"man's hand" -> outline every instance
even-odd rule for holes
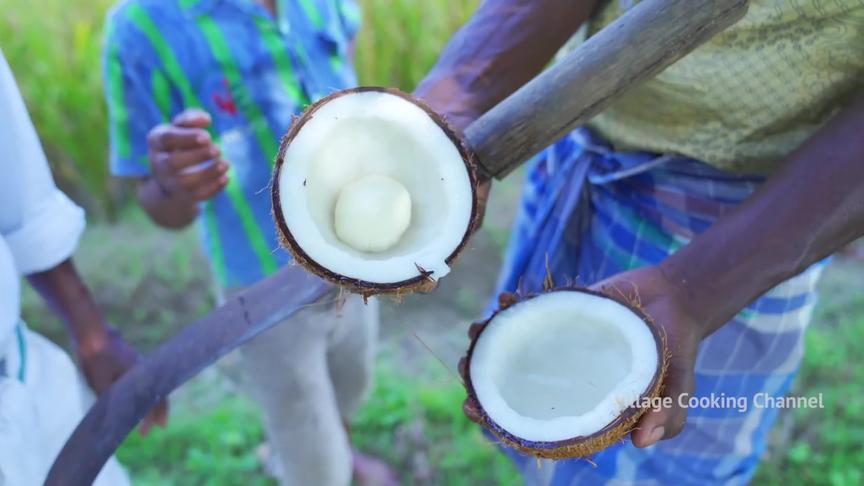
[[[84,375],[90,387],[99,395],[104,392],[127,371],[132,368],[139,358],[137,351],[114,329],[106,326],[106,333],[102,336],[77,343],[75,351]],[[165,426],[167,422],[168,406],[166,399],[162,401],[148,413],[143,420],[139,429],[142,435],[146,435],[153,425]]]
[[[649,409],[640,419],[630,436],[637,447],[648,447],[663,439],[674,437],[682,431],[685,424],[687,411],[679,405],[679,395],[692,394],[694,390],[694,368],[699,344],[706,335],[706,328],[693,318],[683,303],[683,295],[659,267],[652,266],[637,269],[617,274],[590,287],[616,298],[623,299],[641,307],[654,321],[666,335],[670,359],[661,396],[672,398],[672,408]],[[468,398],[463,404],[463,411],[468,418],[476,422],[480,421],[479,407],[475,400]],[[469,338],[474,339],[482,328],[483,323],[475,323],[468,329]],[[459,371],[463,381],[467,379],[466,361],[463,357],[459,364]]]
[[[686,308],[683,295],[659,267],[649,266],[621,273],[595,284],[591,288],[639,306],[665,334],[670,358],[662,392],[662,397],[669,397],[673,405],[669,408],[649,409],[640,419],[631,435],[633,444],[639,447],[648,447],[663,439],[673,438],[682,431],[686,422],[687,410],[679,406],[679,397],[683,394],[691,395],[694,390],[694,368],[699,344],[705,336],[705,326],[694,318]]]
[[[205,129],[211,122],[210,116],[205,112],[195,109],[189,109],[178,115],[171,124],[163,124],[152,129],[148,135],[148,155],[155,179],[167,196],[185,198],[196,202],[209,199],[223,189],[227,183],[228,163],[218,158],[221,153]],[[207,166],[198,167],[210,160],[216,160]]]

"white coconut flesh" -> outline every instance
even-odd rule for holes
[[[583,292],[555,291],[518,303],[498,313],[478,338],[471,359],[469,372],[477,399],[489,418],[512,435],[528,441],[554,442],[596,433],[612,422],[648,389],[658,370],[659,357],[655,340],[646,323],[634,312],[616,301]]]
[[[473,187],[467,168],[457,147],[440,126],[422,108],[399,96],[383,92],[366,91],[340,95],[321,106],[305,123],[286,148],[278,179],[280,211],[294,241],[312,261],[335,274],[374,283],[397,283],[420,276],[418,266],[437,279],[450,272],[446,260],[460,245],[470,225],[473,205]]]

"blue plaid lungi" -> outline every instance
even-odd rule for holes
[[[586,129],[576,130],[541,154],[530,165],[519,214],[512,234],[498,290],[532,292],[541,291],[548,267],[558,285],[568,281],[587,286],[614,274],[641,266],[657,264],[747,198],[763,182],[763,177],[730,173],[689,158],[640,152],[615,152],[604,141]],[[754,407],[753,396],[763,393],[777,397],[787,394],[803,355],[803,335],[816,301],[815,287],[825,262],[821,262],[764,294],[701,344],[696,366],[696,397],[749,397],[747,408],[690,408],[686,427],[679,436],[646,449],[638,449],[627,440],[585,460],[539,461],[505,448],[529,484],[558,485],[630,484],[643,485],[685,485],[744,484],[751,478],[766,445],[767,435],[779,409]]]

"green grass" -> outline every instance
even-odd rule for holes
[[[800,409],[788,411],[781,416],[773,432],[769,450],[757,474],[755,484],[827,484],[839,486],[864,484],[864,447],[860,446],[864,433],[864,396],[861,391],[864,377],[864,296],[860,289],[860,278],[864,265],[850,265],[846,262],[835,262],[829,277],[823,284],[813,325],[806,335],[804,363],[793,387],[793,394],[800,396],[823,396],[825,409]]]
[[[455,378],[432,362],[427,372],[408,375],[401,371],[399,366],[384,359],[379,361],[375,390],[355,419],[353,427],[354,442],[362,450],[372,452],[396,467],[401,472],[404,484],[423,482],[427,484],[466,485],[519,485],[519,477],[515,469],[496,447],[485,439],[477,426],[469,421],[461,412],[461,404],[465,397],[464,387]]]
[[[359,449],[383,459],[396,468],[404,484],[443,484],[456,486],[519,485],[519,477],[515,469],[496,447],[484,439],[479,429],[459,412],[464,395],[463,387],[443,370],[430,367],[426,372],[409,375],[386,359],[379,360],[375,389],[352,423],[352,440]],[[206,406],[191,404],[186,399],[184,410],[173,414],[168,428],[154,430],[146,439],[133,432],[119,450],[117,455],[133,476],[137,485],[146,486],[202,485],[223,486],[276,484],[265,474],[258,452],[264,439],[257,409],[246,399],[230,395]],[[193,384],[192,395],[209,384]]]
[[[390,86],[411,92],[434,63],[447,39],[462,25],[479,2],[478,0],[360,0],[364,13],[364,24],[357,41],[356,65],[361,84]]]
[[[35,0],[24,2],[17,0],[0,0],[0,37],[4,54],[12,68],[53,167],[56,179],[77,199],[86,201],[91,209],[98,209],[100,214],[111,213],[114,208],[107,169],[107,121],[102,96],[100,58],[102,21],[111,0]]]
[[[236,485],[241,484],[254,486],[275,484],[263,472],[256,450],[264,437],[259,418],[254,406],[244,399],[236,397],[226,397],[208,410],[192,412],[186,411],[171,417],[171,427],[155,430],[145,438],[135,433],[131,434],[118,451],[118,457],[131,474],[137,486]]]

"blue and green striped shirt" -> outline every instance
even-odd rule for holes
[[[350,45],[359,25],[359,11],[353,0],[277,0],[275,17],[253,0],[125,0],[112,9],[107,18],[104,73],[111,132],[111,170],[117,176],[138,177],[150,174],[146,143],[147,134],[154,126],[170,120],[186,108],[199,107],[212,114],[212,133],[230,166],[229,183],[225,190],[202,205],[199,221],[204,246],[220,284],[226,288],[250,285],[289,261],[288,254],[278,251],[268,192],[272,164],[282,135],[296,116],[308,103],[335,90],[357,84],[349,58]]]

